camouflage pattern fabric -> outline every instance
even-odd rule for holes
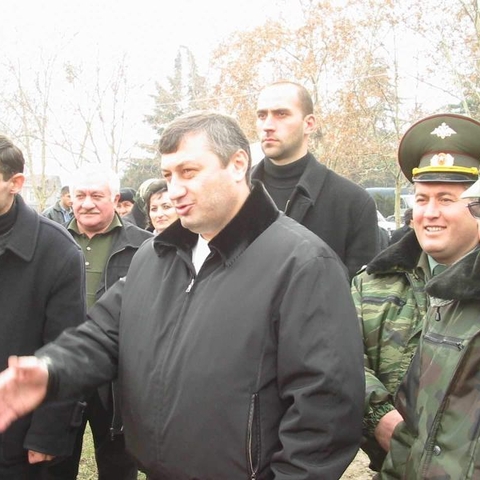
[[[415,359],[402,384],[395,403],[405,420],[395,429],[390,452],[385,462],[380,478],[385,479],[401,478],[412,479],[480,479],[480,275],[480,252],[476,250],[431,280],[426,287],[428,294],[432,295],[431,304],[426,317],[424,330]]]
[[[352,281],[351,290],[363,335],[364,345],[364,358],[366,381],[366,397],[364,423],[364,441],[362,448],[368,455],[371,462],[370,467],[375,470],[380,469],[386,453],[375,440],[373,433],[381,417],[394,408],[393,401],[394,395],[406,372],[419,342],[423,318],[427,309],[427,297],[425,293],[425,273],[428,269],[426,257],[422,252],[413,232],[407,240],[403,239],[382,252],[362,271]]]

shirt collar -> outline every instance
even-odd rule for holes
[[[110,232],[117,228],[121,228],[123,225],[118,215],[119,214],[115,214],[108,228],[100,234],[105,234]],[[68,230],[70,230],[79,235],[83,234],[80,230],[78,226],[78,224],[76,218],[73,218],[67,227]]]
[[[252,181],[253,188],[248,198],[235,217],[208,244],[211,251],[217,251],[225,263],[231,262],[270,225],[277,219],[279,212],[277,208],[261,183],[256,180]],[[173,247],[190,252],[197,243],[199,236],[181,226],[179,220],[154,238],[154,247],[160,256],[163,250]]]

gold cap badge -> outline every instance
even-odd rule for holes
[[[433,155],[430,161],[430,165],[433,166],[453,166],[454,164],[454,158],[452,155],[445,153],[440,153]]]

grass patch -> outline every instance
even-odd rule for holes
[[[91,433],[89,425],[87,424],[83,440],[83,444],[82,455],[80,461],[79,469],[79,473],[76,480],[98,480],[97,471],[94,453],[93,439]],[[145,480],[146,476],[142,473],[139,473],[138,480]]]

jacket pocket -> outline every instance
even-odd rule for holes
[[[424,335],[424,341],[437,346],[441,346],[454,349],[455,350],[461,352],[465,347],[464,343],[464,339],[455,337],[447,336],[442,335],[431,332],[426,332]]]
[[[251,395],[248,418],[247,439],[247,446],[246,450],[247,454],[247,465],[249,474],[251,479],[256,480],[260,464],[261,454],[260,422],[259,401],[259,397],[257,393]]]

